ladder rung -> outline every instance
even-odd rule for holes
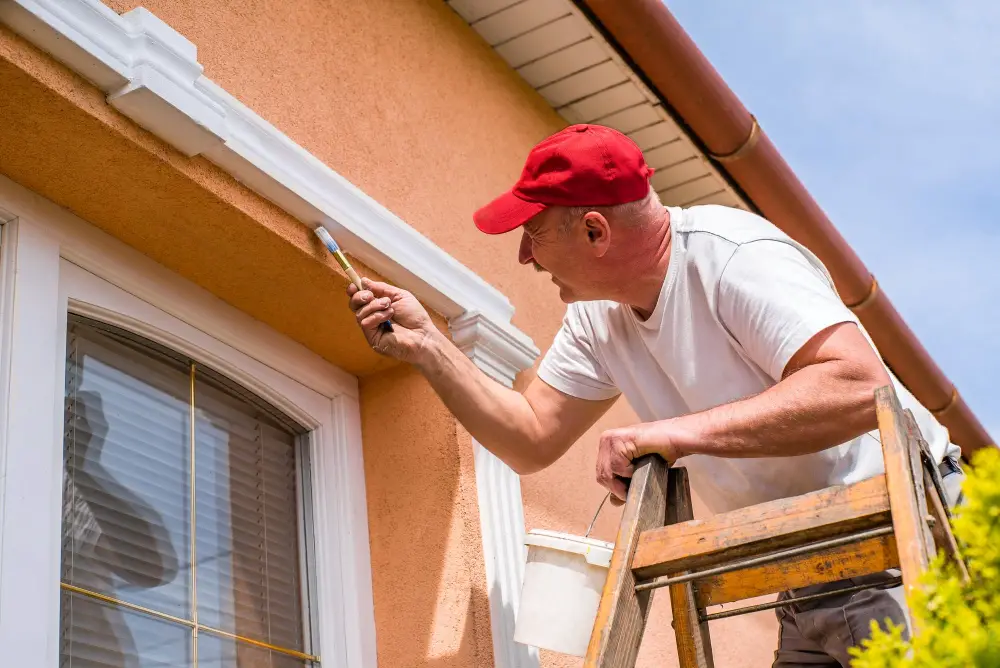
[[[733,602],[793,589],[867,575],[899,567],[899,562],[894,534],[887,534],[855,543],[827,549],[817,553],[805,554],[789,560],[706,578],[697,582],[695,587],[697,604],[702,609],[712,605]]]
[[[717,567],[691,572],[676,576],[656,579],[635,585],[636,591],[644,591],[693,581],[712,576],[722,575],[788,560],[794,558],[822,552],[826,550],[864,541],[868,539],[882,537],[893,532],[891,525],[838,537],[819,541],[796,547],[772,552],[754,557],[736,560]]]
[[[884,476],[878,476],[852,485],[832,487],[796,497],[778,500],[717,515],[707,519],[684,522],[646,531],[640,536],[631,567],[638,578],[646,580],[659,576],[699,569],[740,558],[745,558],[885,525],[891,522],[888,497]]]

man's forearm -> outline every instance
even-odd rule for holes
[[[877,427],[874,397],[874,389],[890,382],[888,376],[873,378],[846,364],[830,362],[804,368],[759,395],[704,411],[666,421],[650,423],[642,427],[640,448],[659,451],[660,447],[675,457],[696,454],[733,458],[793,456],[814,453],[847,441]]]
[[[538,469],[538,456],[541,450],[538,421],[527,399],[520,393],[505,387],[489,378],[464,354],[442,335],[431,335],[415,364],[448,408],[477,441],[519,473]]]

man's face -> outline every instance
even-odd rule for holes
[[[564,224],[564,209],[553,207],[536,216],[523,226],[518,260],[522,265],[532,264],[537,271],[546,271],[551,275],[553,283],[560,289],[560,299],[566,303],[583,300],[600,298],[595,292],[595,284],[591,277],[594,270],[591,246],[586,242],[587,236],[582,223],[571,225],[567,228]]]

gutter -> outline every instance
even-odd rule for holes
[[[827,267],[845,304],[857,315],[879,349],[887,365],[908,390],[949,429],[952,441],[961,447],[965,457],[994,442],[957,391],[905,323],[875,279],[789,167],[767,135],[669,11],[662,0],[573,0],[680,124],[734,186],[758,212],[796,240],[810,248]]]

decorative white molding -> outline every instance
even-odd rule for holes
[[[498,326],[496,322],[484,316],[479,311],[469,311],[460,316],[449,320],[449,327],[454,343],[485,372],[499,382],[510,388],[518,372],[531,366],[540,353],[527,337],[513,335],[509,329]]]
[[[478,443],[473,442],[486,575],[488,585],[495,667],[500,668],[539,668],[538,649],[514,642],[515,621],[520,599],[526,553],[524,545],[525,529],[519,476],[505,464]]]
[[[197,60],[197,49],[194,45],[147,10],[139,7],[122,16],[131,37],[131,68],[128,85],[113,91],[107,91],[109,103],[147,129],[189,156],[197,155],[226,140],[225,109],[192,84],[202,75],[203,69]]]
[[[479,443],[473,440],[478,499],[491,620],[494,660],[496,668],[538,668],[540,660],[537,649],[514,642],[515,621],[520,599],[526,553],[524,516],[519,475]],[[479,314],[472,312],[448,322],[455,344],[484,372],[498,382],[508,387],[512,385],[520,363],[531,364],[538,353],[536,349],[508,336]]]
[[[62,2],[58,0],[0,0],[0,21],[32,43],[48,52],[105,91],[116,90],[129,83],[130,63],[127,53],[130,37],[124,21],[108,7],[99,2]]]

